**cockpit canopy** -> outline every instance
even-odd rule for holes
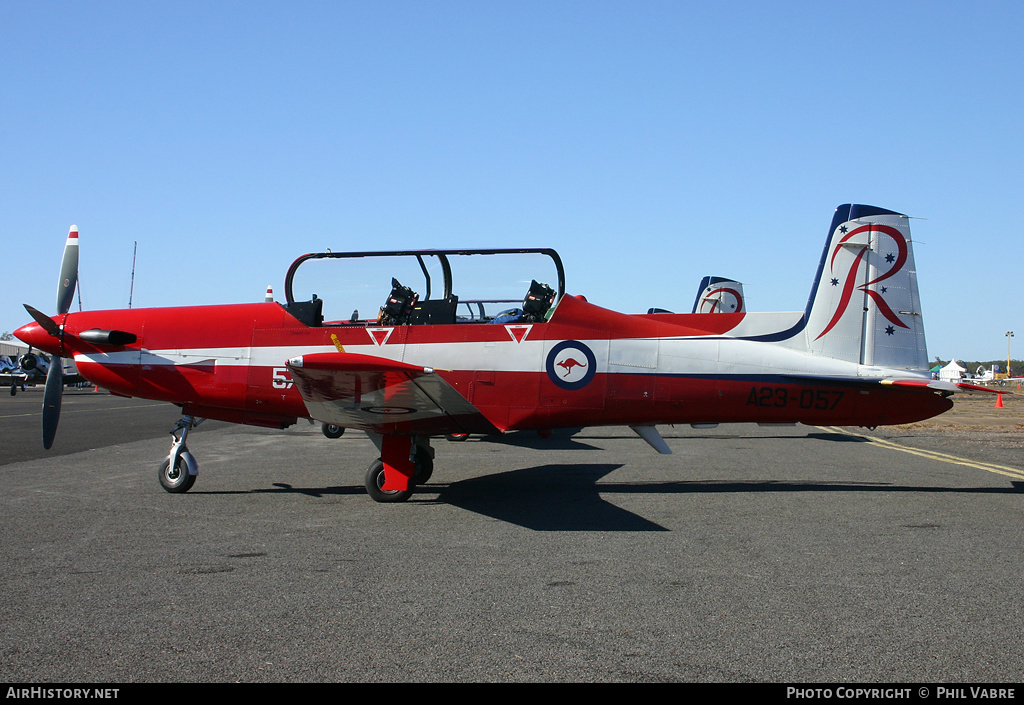
[[[307,254],[295,260],[288,271],[285,283],[286,309],[308,325],[404,325],[509,322],[520,320],[536,322],[546,320],[565,291],[564,272],[560,258],[554,250],[546,248],[520,249],[423,250],[419,251],[329,252]]]

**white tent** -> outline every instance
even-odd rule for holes
[[[966,372],[966,368],[962,366],[954,359],[939,371],[939,379],[947,381],[958,381],[963,378]]]

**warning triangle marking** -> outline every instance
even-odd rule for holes
[[[392,328],[366,328],[367,331],[373,343],[378,347],[383,345],[386,343],[394,329]]]
[[[518,343],[524,342],[533,326],[531,325],[505,325],[505,328],[513,340]]]

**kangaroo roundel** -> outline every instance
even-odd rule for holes
[[[596,373],[596,359],[589,347],[578,341],[563,341],[552,348],[547,357],[546,370],[551,381],[561,388],[572,390],[581,389],[589,383]]]

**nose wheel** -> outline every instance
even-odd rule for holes
[[[183,493],[188,491],[193,485],[197,476],[190,474],[187,462],[179,454],[172,469],[169,457],[163,461],[158,470],[158,480],[165,491],[172,493]]]
[[[198,463],[186,446],[186,440],[189,430],[201,424],[203,420],[185,414],[177,423],[171,433],[173,439],[170,451],[158,469],[158,479],[163,489],[170,493],[185,493],[192,487],[198,474]]]

